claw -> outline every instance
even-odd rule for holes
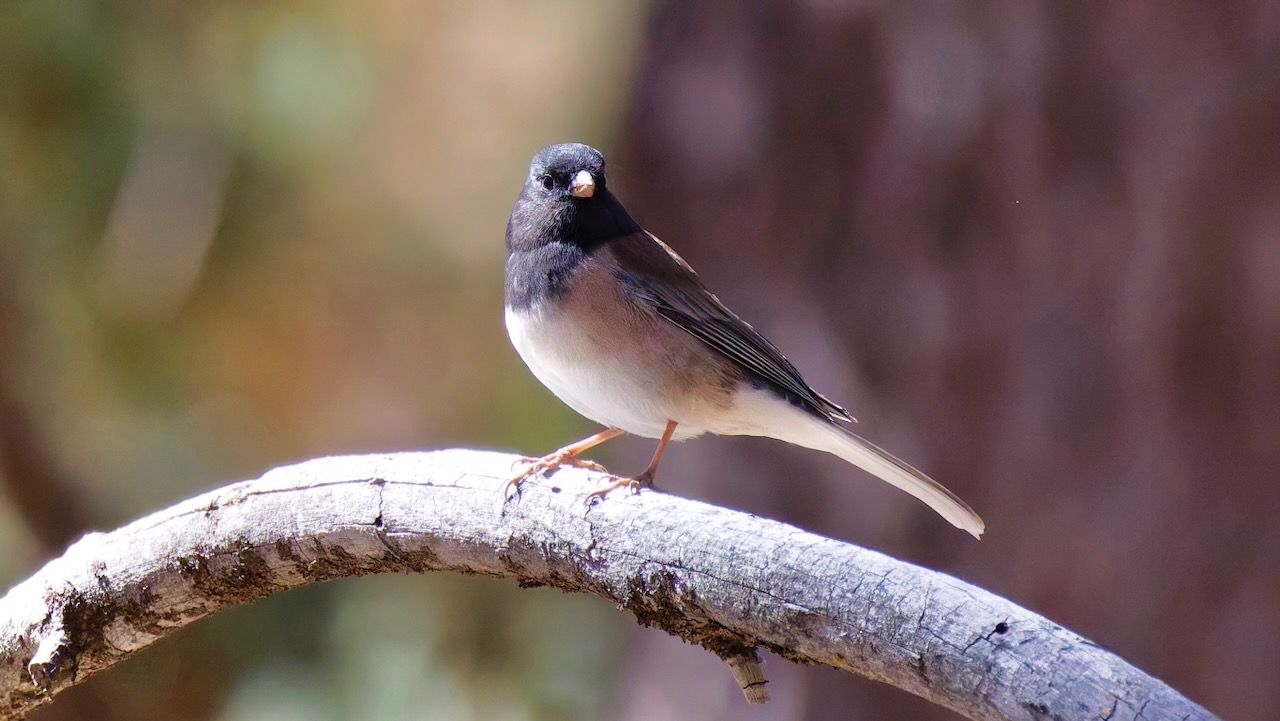
[[[633,493],[637,493],[643,488],[653,488],[653,480],[651,474],[647,471],[636,478],[625,478],[611,475],[611,482],[603,487],[590,492],[584,497],[584,503],[589,506],[597,499],[602,499],[611,492],[625,486],[629,488]]]
[[[602,473],[609,473],[603,465],[589,460],[577,458],[573,458],[565,462],[575,467]]]
[[[518,493],[520,484],[529,477],[539,471],[539,459],[525,458],[517,463],[524,462],[529,464],[523,471],[506,480],[502,488],[502,497],[504,503],[514,495]],[[512,463],[513,471],[516,463]]]
[[[505,482],[502,491],[504,502],[519,491],[519,485],[533,475],[549,475],[564,465],[600,472],[607,473],[607,469],[603,466],[592,461],[573,457],[565,448],[561,450],[540,458],[530,457],[524,457],[512,464],[513,471],[517,464],[527,464],[520,472]]]

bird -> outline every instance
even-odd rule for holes
[[[648,467],[633,478],[618,478],[588,495],[588,503],[622,486],[651,487],[667,444],[708,434],[768,437],[834,455],[918,498],[955,526],[979,538],[986,525],[964,501],[933,479],[845,427],[855,419],[846,410],[814,390],[775,346],[710,292],[687,261],[634,220],[609,187],[604,156],[590,145],[562,142],[536,152],[506,227],[505,324],[514,349],[535,377],[572,410],[604,426],[603,430],[542,457],[524,459],[526,466],[504,485],[504,502],[530,476],[550,473],[565,464],[604,469],[578,456],[599,444],[627,433],[659,441]]]

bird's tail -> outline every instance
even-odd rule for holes
[[[814,419],[814,425],[820,427],[830,444],[821,448],[862,469],[921,500],[950,523],[979,539],[985,529],[985,523],[968,504],[942,485],[912,466],[865,439],[841,427]]]
[[[915,468],[872,443],[844,428],[789,405],[770,403],[773,412],[771,420],[761,432],[751,432],[752,435],[765,435],[802,446],[831,453],[921,500],[953,525],[979,538],[985,529],[985,523],[964,501],[943,486]]]

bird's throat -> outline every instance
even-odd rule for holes
[[[552,242],[540,245],[528,250],[513,249],[508,256],[506,267],[505,292],[505,304],[510,309],[524,311],[540,303],[561,298],[568,292],[573,275],[581,266],[587,255],[583,249],[573,244]]]

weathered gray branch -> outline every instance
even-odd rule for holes
[[[258,480],[230,485],[152,515],[109,534],[90,534],[0,600],[0,718],[20,718],[58,692],[200,617],[289,588],[335,577],[390,571],[448,570],[513,578],[521,583],[594,593],[632,612],[642,625],[658,627],[721,655],[741,680],[755,678],[754,648],[765,648],[799,663],[825,664],[884,681],[975,719],[1212,719],[1211,714],[1112,654],[1033,613],[956,579],[771,521],[660,493],[616,493],[588,509],[581,498],[598,479],[584,470],[568,469],[524,485],[520,495],[501,505],[498,489],[516,457],[470,450],[321,459],[271,471]]]

